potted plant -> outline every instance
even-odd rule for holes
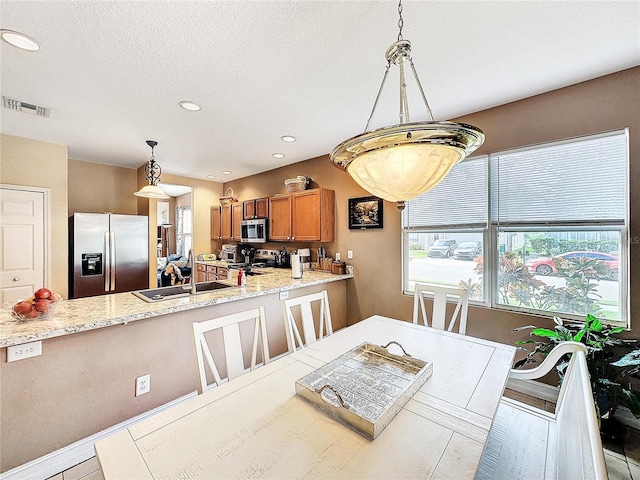
[[[623,327],[614,327],[604,324],[594,315],[588,314],[582,323],[566,323],[558,317],[554,317],[555,326],[553,330],[545,328],[537,328],[531,325],[514,329],[514,331],[530,330],[530,336],[537,337],[515,342],[520,349],[527,352],[526,357],[515,363],[514,368],[518,368],[524,365],[537,362],[547,354],[559,343],[565,341],[574,341],[584,343],[588,350],[587,359],[593,394],[598,410],[603,421],[601,430],[604,435],[615,437],[616,424],[614,416],[619,405],[625,405],[636,418],[640,418],[640,393],[632,386],[633,379],[640,379],[640,351],[637,340],[618,339],[616,335],[623,331]],[[555,366],[561,382],[568,363],[566,359]],[[525,348],[525,344],[533,349]]]

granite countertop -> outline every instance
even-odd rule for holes
[[[314,285],[353,278],[350,274],[336,275],[321,271],[306,271],[302,279],[291,279],[291,271],[287,269],[268,268],[254,270],[265,274],[247,277],[247,286],[238,287],[235,278],[219,281],[234,287],[156,302],[148,303],[129,292],[70,300],[63,300],[56,308],[55,312],[49,320],[16,321],[6,310],[0,311],[0,348],[50,338],[72,334],[172,313],[254,297]]]

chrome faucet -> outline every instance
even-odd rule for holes
[[[191,294],[195,294],[197,290],[196,287],[196,271],[195,256],[190,248],[188,256],[188,263],[191,270],[190,281],[191,288],[190,291]]]
[[[187,264],[190,269],[189,282],[187,285],[182,285],[183,290],[189,290],[190,294],[194,294],[197,293],[196,282],[196,272],[195,257],[191,248],[188,254]]]

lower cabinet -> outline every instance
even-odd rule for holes
[[[196,282],[206,282],[220,280],[228,278],[228,268],[212,265],[198,263],[196,267]]]

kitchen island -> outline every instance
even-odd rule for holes
[[[346,282],[352,275],[334,275],[320,271],[306,271],[302,279],[290,279],[290,270],[270,268],[258,271],[263,275],[249,276],[245,287],[237,287],[235,278],[220,281],[233,287],[148,304],[131,293],[125,293],[62,301],[49,321],[16,322],[7,312],[0,313],[0,346],[4,347],[42,340],[42,355],[7,363],[7,347],[0,352],[0,414],[2,454],[0,458],[0,472],[5,472],[65,448],[75,442],[83,442],[95,435],[147,412],[195,394],[197,382],[195,353],[191,323],[262,306],[266,314],[269,348],[273,357],[288,350],[281,295],[285,291],[292,297],[328,290],[334,331],[346,326]],[[150,392],[135,397],[136,377],[150,374]],[[222,354],[221,342],[213,345],[214,355]],[[92,442],[88,451],[92,457]]]

